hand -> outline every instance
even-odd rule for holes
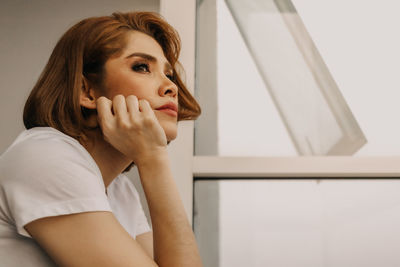
[[[138,100],[136,96],[132,95],[125,97],[121,95],[116,95],[112,101],[105,97],[98,98],[97,102],[98,120],[104,136],[104,139],[126,156],[133,160],[138,166],[142,160],[146,160],[165,152],[167,144],[167,139],[164,131],[157,119],[148,101],[144,100]]]

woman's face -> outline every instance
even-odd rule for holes
[[[117,57],[113,57],[106,61],[105,66],[105,78],[103,84],[105,91],[105,96],[112,100],[114,96],[121,94],[125,96],[134,95],[139,99],[144,99],[149,102],[160,124],[164,130],[168,141],[175,139],[177,134],[177,122],[178,90],[177,85],[171,79],[173,76],[173,70],[170,64],[166,58],[160,45],[151,37],[143,33],[136,31],[127,32],[127,45],[121,55]],[[160,108],[166,105],[170,105],[165,108]]]

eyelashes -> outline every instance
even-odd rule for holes
[[[132,66],[132,70],[136,71],[137,72],[150,72],[149,67],[150,66],[146,63],[136,63]]]
[[[148,63],[145,63],[142,62],[138,63],[134,63],[132,67],[132,70],[136,72],[143,73],[150,73],[150,67]],[[165,73],[166,77],[171,80],[171,81],[175,83],[176,80],[175,77],[174,73],[168,72],[169,73]]]
[[[172,74],[168,74],[167,72],[166,76],[167,78],[171,80],[171,81],[175,83],[176,81],[175,76]]]

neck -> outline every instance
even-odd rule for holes
[[[110,183],[132,163],[132,161],[119,151],[107,142],[103,138],[101,131],[96,131],[88,134],[88,142],[82,142],[82,144],[90,154],[100,169],[105,187],[107,188]]]

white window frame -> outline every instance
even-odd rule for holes
[[[341,156],[311,157],[229,157],[207,156],[193,156],[194,137],[194,122],[179,122],[179,138],[168,147],[171,157],[172,169],[190,222],[192,222],[193,206],[193,187],[194,179],[228,177],[252,178],[257,177],[306,178],[327,178],[331,177],[340,178],[400,178],[400,157],[363,157]],[[194,88],[195,66],[196,0],[160,0],[160,14],[179,31],[182,43],[182,48],[180,60],[186,72],[186,82],[192,94]]]
[[[327,178],[331,177],[340,178],[391,178],[400,177],[400,157],[353,157],[349,156],[293,157],[220,157],[194,156],[193,177],[200,178],[238,177],[245,178],[263,177],[312,178]]]

